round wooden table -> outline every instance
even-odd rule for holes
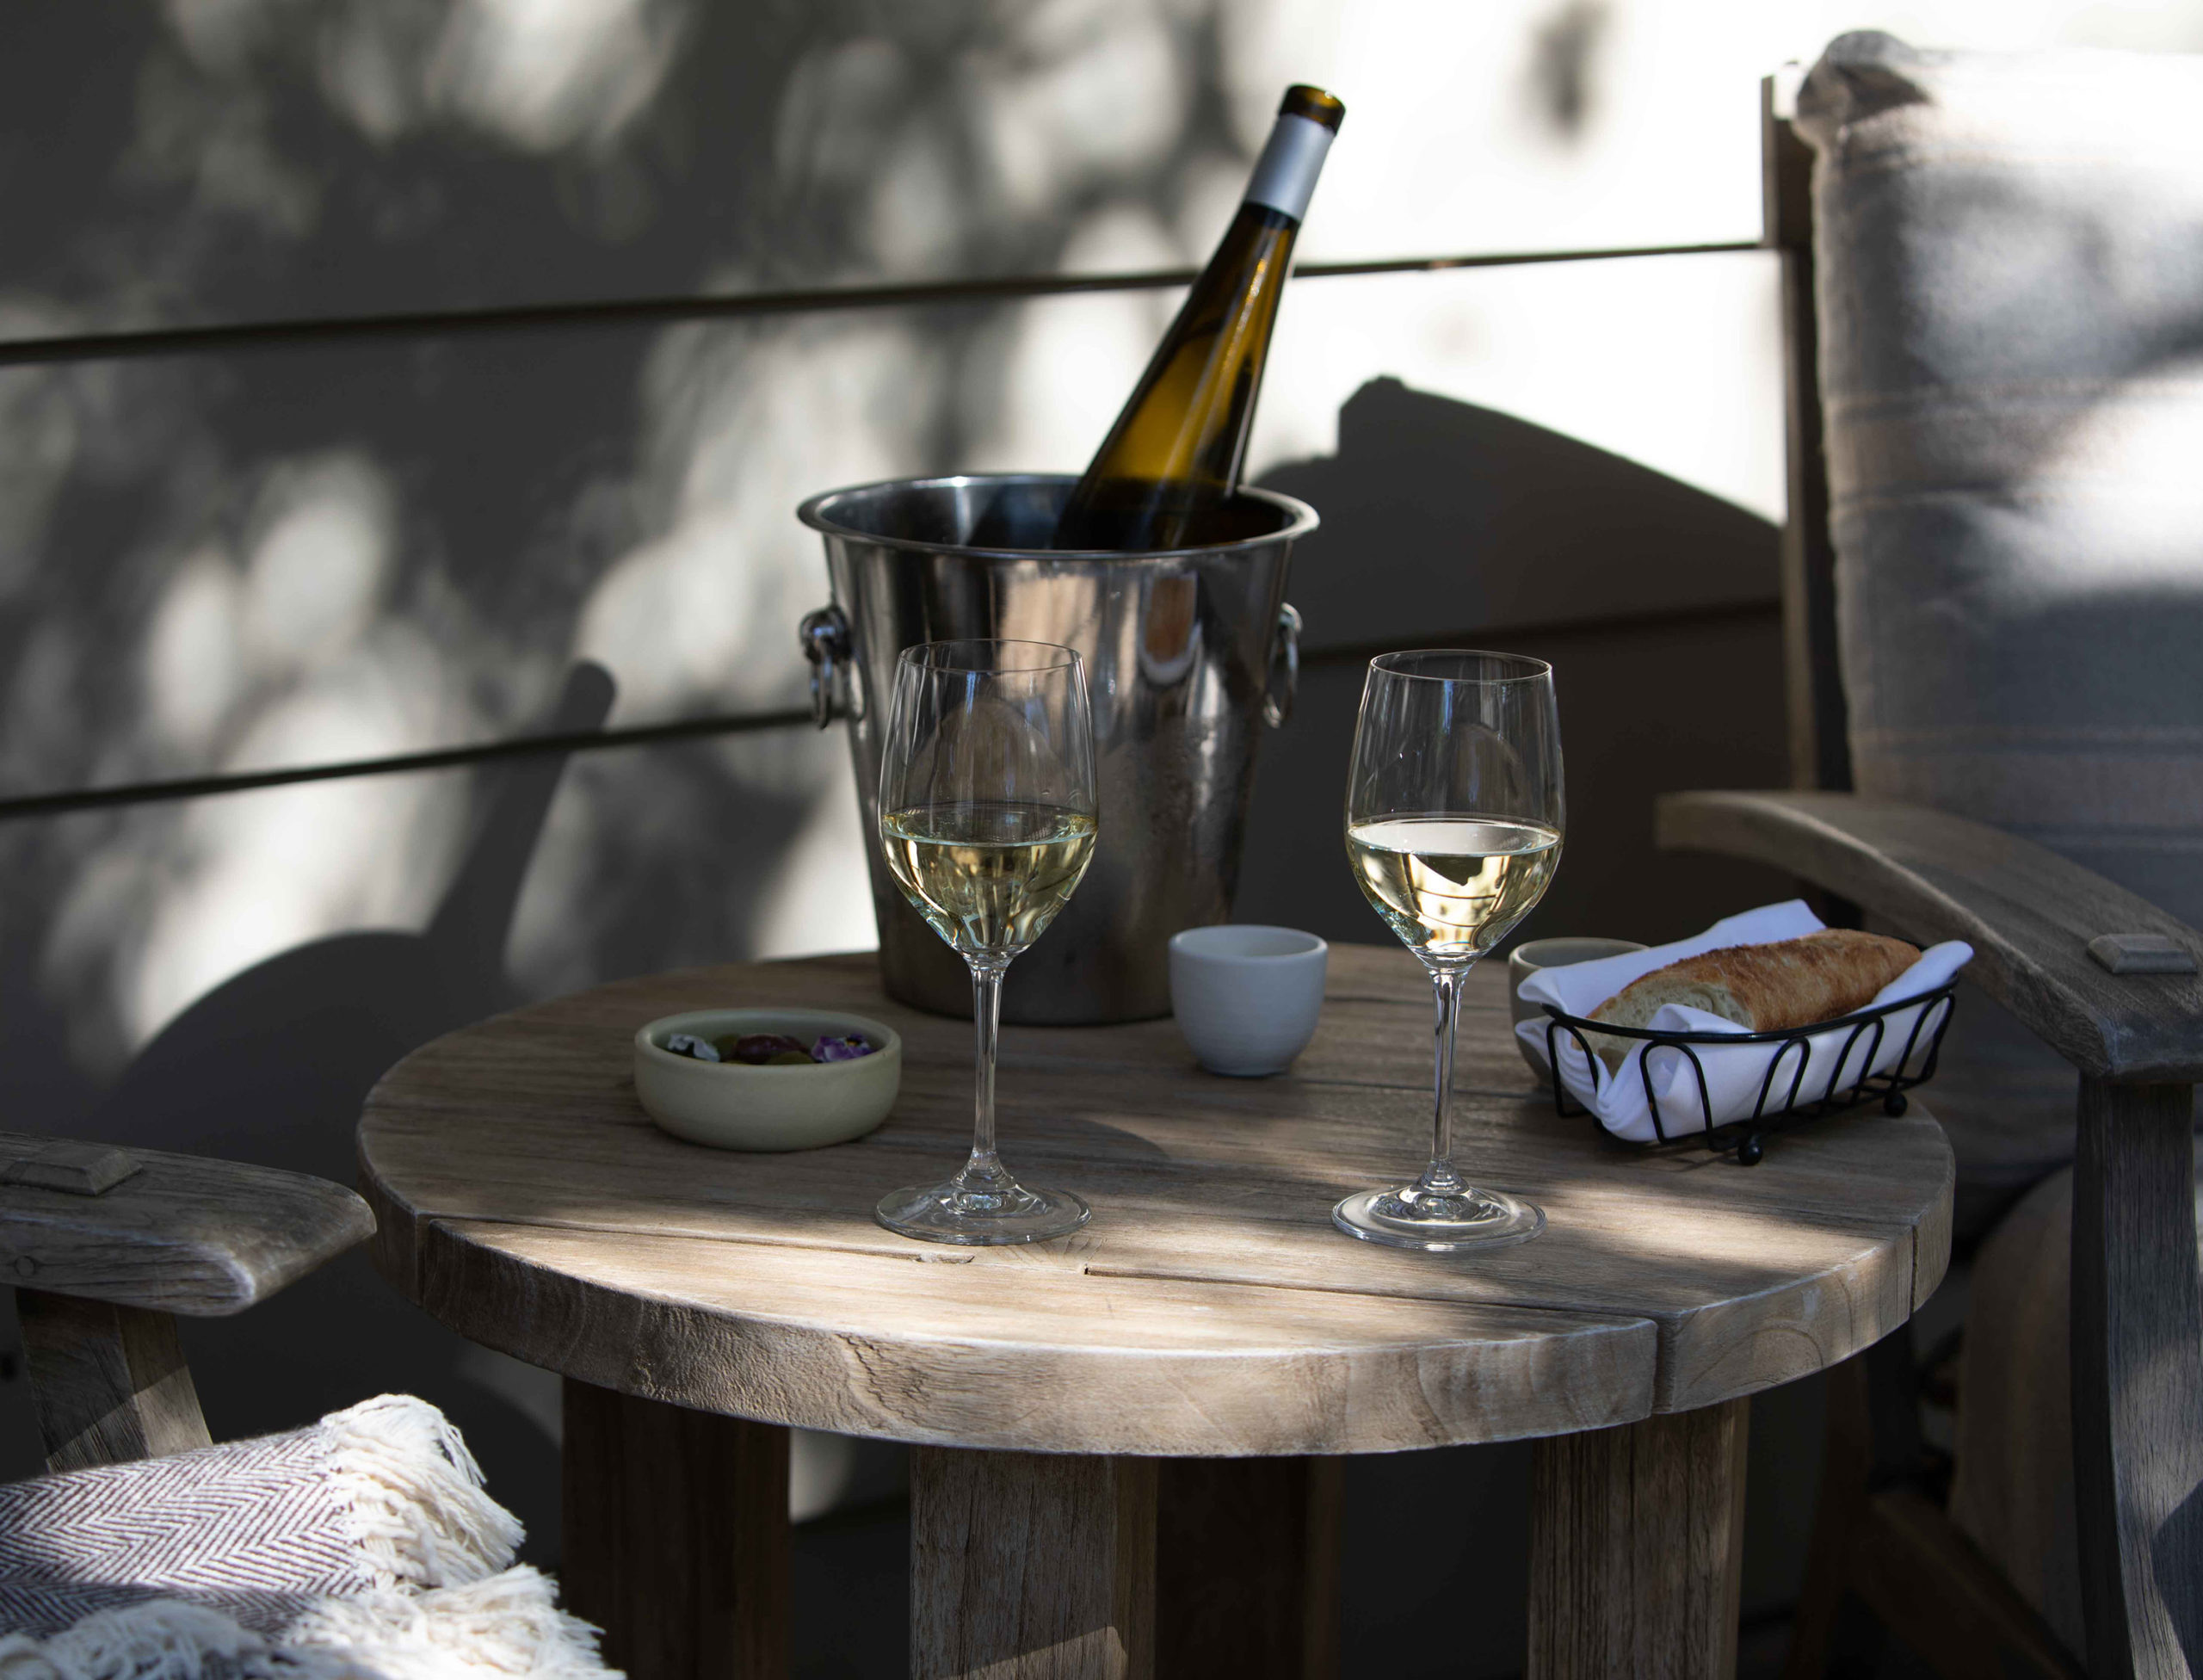
[[[377,1263],[406,1295],[464,1335],[567,1377],[565,1554],[568,1602],[608,1628],[611,1659],[636,1676],[772,1674],[784,1659],[786,1430],[794,1424],[913,1442],[913,1673],[924,1676],[1319,1672],[1336,1634],[1322,1584],[1334,1545],[1336,1455],[1534,1436],[1531,1673],[1722,1674],[1733,1661],[1746,1395],[1841,1361],[1902,1325],[1941,1278],[1947,1256],[1953,1158],[1931,1118],[1857,1112],[1774,1138],[1756,1168],[1698,1153],[1644,1154],[1556,1115],[1515,1051],[1498,965],[1472,973],[1461,1018],[1454,1157],[1465,1173],[1542,1205],[1550,1224],[1535,1241],[1485,1254],[1423,1255],[1349,1241],[1329,1223],[1338,1196],[1414,1170],[1428,1146],[1430,1002],[1423,972],[1398,948],[1334,947],[1322,1029],[1288,1075],[1244,1082],[1200,1072],[1170,1022],[1003,1032],[1000,1081],[1003,1158],[1017,1173],[1086,1196],[1095,1218],[1075,1237],[1026,1249],[955,1250],[900,1239],[869,1218],[884,1189],[942,1176],[969,1146],[971,1028],[888,1002],[869,955],[702,969],[605,985],[465,1028],[409,1056],[372,1093],[359,1133],[363,1189],[380,1218]],[[633,1029],[675,1010],[735,1004],[842,1007],[890,1022],[905,1039],[902,1096],[885,1127],[855,1144],[778,1156],[714,1152],[662,1135],[637,1106],[628,1072]],[[1297,1606],[1289,1615],[1217,1615],[1217,1605]]]

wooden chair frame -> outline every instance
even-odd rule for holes
[[[176,1316],[225,1316],[244,1310],[367,1238],[375,1224],[365,1202],[348,1189],[305,1175],[201,1158],[0,1132],[0,1251],[18,1282],[15,1295],[27,1368],[49,1469],[61,1471],[167,1455],[211,1442],[178,1337]]]
[[[2158,935],[2202,957],[2203,937],[2148,901],[2044,849],[1980,824],[1851,794],[1835,627],[1834,566],[1817,373],[1810,151],[1776,113],[1774,83],[1765,92],[1767,236],[1783,263],[1790,510],[1781,554],[1793,793],[1683,793],[1661,800],[1655,824],[1660,845],[1748,858],[1780,868],[1923,942],[1962,937],[1976,948],[1969,976],[2080,1072],[2072,1232],[2071,1378],[2076,1504],[2089,1675],[2184,1677],[2203,1658],[2203,1307],[2194,1202],[2194,1084],[2203,1077],[2203,984],[2195,974],[2111,973],[2089,954],[2101,935]],[[1865,1366],[1838,1379],[1831,1475],[1846,1461],[1857,1481],[1823,1488],[1823,1507],[1849,1528],[1848,1544],[1817,1535],[1814,1580],[1800,1615],[1800,1636],[1824,1634],[1836,1591],[1858,1590],[1895,1630],[1947,1673],[2070,1673],[2058,1643],[1929,1500],[1868,1479],[1905,1450],[1901,1439],[1840,1438],[1873,1410]],[[1793,1675],[1818,1671],[1818,1654],[1801,1641]]]

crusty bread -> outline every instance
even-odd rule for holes
[[[1859,1011],[1920,957],[1917,948],[1902,941],[1857,931],[1828,930],[1785,942],[1726,948],[1679,960],[1641,977],[1594,1010],[1590,1018],[1625,1027],[1645,1028],[1660,1008],[1673,1003],[1705,1010],[1754,1031],[1786,1030]],[[1606,1039],[1600,1047],[1602,1058],[1617,1063],[1632,1041]]]

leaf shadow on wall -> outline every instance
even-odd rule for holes
[[[85,1127],[87,1134],[120,1144],[167,1149],[187,1139],[193,1151],[352,1183],[357,1118],[370,1088],[387,1068],[424,1041],[521,1002],[503,960],[514,909],[568,757],[562,751],[486,769],[483,821],[424,932],[349,932],[302,945],[254,965],[201,998],[152,1039],[102,1101]],[[401,1298],[357,1250],[237,1318],[183,1321],[196,1386],[218,1438],[285,1430],[380,1392],[411,1391],[434,1401],[458,1422],[485,1467],[494,1495],[515,1507],[540,1547],[555,1537],[556,1448],[547,1434],[513,1427],[509,1401],[460,1374],[470,1368],[468,1344]],[[579,733],[601,728],[614,701],[614,683],[599,666],[574,667],[542,732]]]
[[[511,732],[543,709],[576,650],[602,655],[621,678],[625,722],[792,701],[802,677],[792,629],[818,583],[816,545],[789,516],[799,496],[847,476],[953,467],[1003,404],[1014,311],[995,305],[680,327],[298,345],[242,354],[0,369],[0,781],[22,793],[414,750]],[[706,6],[691,0],[551,0],[522,40],[495,33],[513,9],[466,0],[312,7],[245,0],[233,5],[50,9],[11,35],[0,74],[11,118],[0,150],[12,238],[0,251],[0,336],[1050,269],[1097,217],[1131,216],[1163,240],[1199,179],[1245,173],[1245,144],[1226,117],[1220,3],[1152,0],[1051,21],[1041,7]],[[495,962],[510,902],[460,937],[454,906],[489,899],[459,834],[498,781],[514,787],[550,767],[316,785],[349,794],[316,803],[297,789],[9,824],[1,830],[0,1094],[23,1126],[294,1167],[349,1183],[358,1102],[382,1069],[435,1032],[531,995],[750,951],[842,761],[837,744],[754,735],[734,743],[592,755],[569,769],[557,804],[493,846],[522,895],[510,973]],[[451,1373],[457,1349],[351,1257],[251,1314],[188,1330],[216,1433],[286,1426],[387,1387],[413,1387],[450,1410],[540,1541],[556,1534],[548,1437]],[[619,652],[586,636],[618,573],[678,550]],[[461,872],[425,936],[339,930],[419,924],[451,869]],[[589,56],[558,19],[611,30]]]
[[[620,677],[624,721],[788,705],[800,696],[793,624],[819,589],[816,545],[789,516],[800,495],[839,480],[956,467],[1006,403],[1019,312],[1000,303],[605,330],[294,345],[244,353],[0,370],[0,784],[22,793],[413,750],[506,732],[546,703],[569,656],[599,658]],[[488,0],[302,8],[242,0],[234,5],[42,12],[0,63],[12,124],[0,144],[13,238],[0,252],[0,337],[160,324],[1052,269],[1096,219],[1134,219],[1163,241],[1200,182],[1246,167],[1229,117],[1218,0],[1079,8],[710,7],[688,0],[546,0],[528,39]],[[222,974],[313,934],[374,922],[417,926],[465,818],[458,800],[418,800],[373,861],[327,844],[311,881],[272,797],[9,824],[0,834],[9,1049],[0,1093],[65,1129],[139,1042]],[[537,991],[751,948],[827,779],[846,774],[827,750],[753,737],[729,748],[595,759],[572,777],[522,917],[515,971]]]

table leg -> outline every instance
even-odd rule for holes
[[[784,1427],[696,1411],[601,1388],[568,1378],[564,1386],[561,1586],[566,1608],[605,1629],[605,1660],[635,1680],[783,1680],[787,1672],[789,1436]]]
[[[1694,1411],[1655,1417],[1636,1424],[1538,1441],[1533,1461],[1528,1667],[1529,1680],[1577,1680],[1577,1677],[1639,1676],[1656,1680],[1729,1680],[1736,1664],[1748,1402],[1737,1399]]]
[[[1158,1461],[1155,1661],[1157,1680],[1331,1680],[1339,1671],[1339,1566],[1342,1460],[1321,1456],[1231,1459],[1171,1459]]]
[[[912,1450],[911,1675],[923,1680],[1152,1680],[1157,1468],[1155,1460],[918,1448]]]

